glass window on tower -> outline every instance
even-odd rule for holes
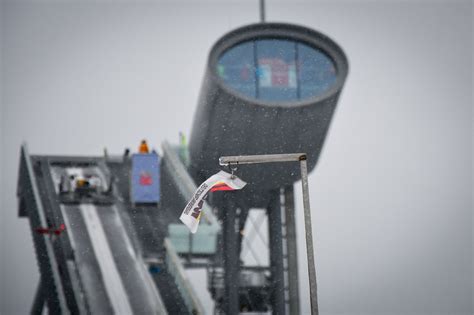
[[[258,98],[270,101],[289,101],[297,99],[296,51],[296,43],[285,40],[260,40],[256,42],[257,66],[257,79],[258,77],[257,94]]]
[[[298,43],[299,76],[299,87],[301,99],[304,99],[320,95],[329,89],[336,81],[336,70],[334,65],[330,58],[321,51],[310,47],[304,44]]]
[[[227,51],[220,57],[216,70],[221,79],[231,88],[249,97],[277,103],[302,100],[318,96],[330,89],[336,83],[337,73],[336,68],[332,60],[322,51],[296,41],[277,39],[260,39],[260,40],[245,42],[237,45]]]
[[[228,86],[249,97],[256,97],[256,79],[255,72],[254,49],[254,42],[247,42],[238,45],[227,51],[220,57],[217,67],[217,72],[218,74]]]

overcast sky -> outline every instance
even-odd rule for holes
[[[319,164],[309,178],[315,234],[319,297],[321,314],[472,314],[472,70],[472,1],[267,1],[267,20],[296,23],[316,29],[330,36],[345,50],[349,60],[350,72],[331,126]],[[67,1],[1,2],[1,23],[0,190],[0,314],[23,314],[30,309],[39,276],[27,220],[17,218],[16,189],[20,143],[25,140],[33,154],[101,155],[104,147],[119,155],[125,147],[135,148],[142,137],[158,148],[163,140],[177,143],[179,130],[189,135],[209,49],[220,36],[235,28],[258,20],[258,2],[249,1],[167,1],[127,2]],[[308,290],[306,282],[301,199],[297,199],[301,295],[303,310],[308,311]]]

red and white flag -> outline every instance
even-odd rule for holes
[[[220,191],[226,191],[239,190],[245,187],[246,183],[236,176],[223,171],[221,171],[213,175],[200,185],[189,202],[188,202],[179,219],[189,228],[192,233],[196,233],[201,216],[203,203],[209,192]]]

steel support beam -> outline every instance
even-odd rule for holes
[[[288,267],[288,276],[289,298],[289,314],[296,315],[300,314],[299,303],[298,267],[296,232],[295,212],[294,197],[294,189],[293,185],[283,188],[285,213],[286,233],[286,248]]]
[[[290,162],[297,162],[302,160],[306,160],[306,153],[292,153],[290,154],[279,154],[257,155],[250,155],[232,156],[228,156],[220,157],[219,160],[220,165],[224,166],[225,165],[231,165],[254,164],[267,163]]]
[[[43,312],[44,306],[46,303],[47,296],[44,288],[43,287],[43,282],[41,277],[40,277],[33,304],[31,308],[30,314],[33,315],[41,315]]]
[[[236,204],[232,193],[228,193],[223,196],[223,205],[222,209],[223,213],[223,244],[225,244],[223,249],[224,271],[224,280],[225,286],[224,290],[225,296],[223,303],[223,310],[225,314],[233,315],[240,313],[239,300],[239,277],[240,261],[238,227],[236,216]]]
[[[312,232],[311,213],[310,209],[309,190],[308,186],[307,165],[306,159],[300,161],[302,180],[303,199],[304,213],[305,229],[306,243],[308,266],[308,271],[310,290],[311,314],[319,314],[317,296],[317,288],[315,268],[314,254]]]
[[[271,301],[273,314],[280,315],[284,315],[286,310],[285,305],[285,295],[284,291],[285,289],[283,257],[282,228],[282,221],[280,197],[280,190],[272,191],[272,196],[267,209],[269,226],[269,235],[270,243],[269,241],[271,278]]]

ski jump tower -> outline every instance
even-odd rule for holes
[[[204,205],[200,228],[196,234],[191,234],[178,219],[185,205],[199,184],[220,169],[219,158],[225,156],[283,154],[304,152],[309,172],[316,166],[348,69],[348,62],[342,49],[325,35],[305,27],[279,23],[260,23],[239,28],[223,36],[211,49],[196,112],[189,145],[173,146],[165,142],[160,153],[148,152],[144,142],[139,154],[110,155],[85,157],[30,155],[25,144],[21,150],[18,188],[19,216],[29,218],[41,276],[31,313],[41,314],[46,305],[51,314],[100,314],[104,313],[139,314],[199,314],[205,311],[185,272],[186,268],[207,268],[209,290],[215,302],[215,313],[236,314],[243,312],[271,312],[275,314],[299,314],[296,232],[301,233],[295,225],[294,182],[301,179],[298,163],[276,163],[245,165],[227,163],[248,184],[243,191],[212,193]],[[262,214],[268,218],[268,265],[249,266],[241,258],[241,251],[249,233],[245,232],[247,222],[254,224],[254,235],[266,233],[248,216],[251,209],[263,209]]]
[[[342,49],[325,35],[301,26],[275,23],[261,23],[243,27],[229,33],[220,39],[211,50],[190,140],[190,173],[197,182],[201,182],[218,170],[218,160],[220,156],[279,154],[298,152],[306,152],[309,172],[316,166],[337,101],[348,71],[348,62]],[[267,298],[273,312],[277,314],[297,314],[299,310],[293,183],[300,179],[299,165],[295,163],[272,163],[246,166],[238,169],[238,175],[250,184],[243,191],[213,195],[209,202],[218,209],[217,215],[222,224],[220,254],[214,264],[223,268],[224,283],[222,302],[218,304],[220,310],[228,314],[234,314],[243,309],[260,309],[259,304]],[[248,214],[251,208],[266,209],[269,225],[269,248],[270,260],[268,289],[263,293],[255,292],[253,300],[239,280],[245,278],[242,274],[265,272],[250,269],[238,263],[242,246],[242,236]]]

